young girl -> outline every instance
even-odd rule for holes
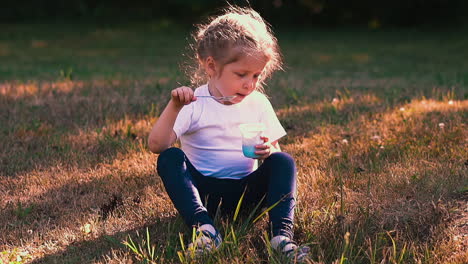
[[[269,101],[261,91],[263,82],[275,71],[281,68],[281,56],[276,38],[258,13],[251,9],[230,6],[224,14],[213,19],[208,24],[199,26],[198,32],[194,36],[195,56],[199,67],[192,75],[194,81],[201,81],[205,83],[193,91],[190,87],[180,87],[171,91],[171,99],[154,126],[149,136],[149,149],[155,153],[160,153],[157,164],[157,170],[174,205],[188,226],[197,228],[197,240],[188,247],[197,250],[209,251],[220,246],[222,239],[213,222],[213,218],[218,208],[223,212],[234,212],[241,195],[245,192],[242,204],[256,205],[263,199],[267,207],[278,203],[269,213],[272,236],[271,246],[293,259],[301,261],[307,257],[308,247],[299,247],[292,241],[296,185],[296,168],[293,158],[280,150],[278,140],[286,134],[277,117]],[[242,137],[238,125],[246,123],[261,123],[265,126],[263,144],[256,145],[256,159],[244,157],[242,149]],[[181,143],[181,149],[169,147],[178,139]],[[262,166],[258,166],[258,160],[263,160]]]

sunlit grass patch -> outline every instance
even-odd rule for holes
[[[353,54],[352,57],[353,60],[357,62],[355,63],[364,63],[362,64],[368,63],[371,59],[369,55],[369,54],[362,53],[360,54]]]
[[[455,194],[468,184],[466,173],[466,125],[463,118],[468,108],[465,101],[438,101],[422,99],[383,112],[377,111],[369,115],[356,115],[341,126],[333,124],[323,125],[303,135],[300,139],[284,146],[287,151],[294,153],[299,169],[300,182],[308,182],[298,188],[303,188],[304,193],[299,192],[300,201],[314,201],[314,203],[300,203],[299,223],[306,228],[300,230],[315,230],[307,235],[319,241],[338,241],[335,245],[323,244],[315,248],[316,254],[326,259],[338,258],[337,254],[332,253],[343,249],[342,241],[338,236],[348,229],[355,240],[352,244],[350,258],[358,262],[368,258],[381,259],[401,258],[402,262],[419,260],[425,262],[434,260],[431,252],[433,248],[427,249],[419,245],[426,243],[429,247],[442,232],[445,222],[449,217],[449,208],[454,205],[441,203],[439,199]],[[405,247],[406,253],[401,252],[396,257],[388,238],[379,246],[379,237],[371,238],[375,231],[385,234],[385,230],[392,230],[398,238],[395,243],[402,243],[401,247]],[[292,124],[306,119],[289,108],[290,111],[280,111],[280,116],[292,118]],[[370,256],[361,252],[369,252],[372,247],[383,247],[387,249]],[[328,190],[317,195],[314,190]],[[451,125],[440,127],[441,121]],[[310,107],[296,109],[310,111]],[[320,104],[315,104],[315,110],[320,109]],[[365,244],[373,245],[366,248]]]

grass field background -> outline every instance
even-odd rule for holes
[[[182,245],[190,241],[191,231],[183,225],[165,192],[154,166],[157,156],[147,150],[147,138],[149,131],[168,101],[170,89],[188,83],[179,66],[184,60],[189,29],[163,21],[153,23],[102,25],[78,24],[2,24],[0,38],[0,263],[146,263],[282,263],[281,257],[267,250],[266,217],[254,223],[248,219],[216,219],[226,241],[219,251],[200,260],[188,260],[181,257]],[[310,244],[315,263],[468,263],[467,217],[468,167],[468,48],[468,29],[356,29],[316,28],[301,29],[277,28],[276,32],[285,58],[285,71],[277,73],[268,83],[266,91],[288,135],[280,141],[283,150],[293,155],[298,167],[298,204],[296,210],[296,237],[299,242]]]

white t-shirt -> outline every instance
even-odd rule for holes
[[[257,168],[257,160],[245,157],[242,151],[242,137],[238,125],[245,123],[262,123],[266,126],[264,134],[272,142],[287,134],[281,125],[268,99],[262,93],[254,91],[241,102],[230,105],[225,105],[210,98],[197,98],[197,101],[183,107],[179,113],[173,129],[175,133],[180,140],[182,149],[196,169],[205,176],[221,178],[239,179],[248,175]],[[195,89],[195,96],[210,95],[207,84]]]

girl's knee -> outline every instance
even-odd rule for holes
[[[295,162],[293,157],[289,154],[285,152],[274,152],[276,153],[272,153],[265,161],[269,160],[270,161],[274,164],[277,164],[283,166],[290,166],[295,168]]]
[[[275,152],[268,157],[265,161],[265,165],[269,167],[269,168],[272,173],[272,176],[274,179],[277,174],[279,178],[283,180],[290,179],[295,182],[296,174],[296,167],[295,162],[293,157],[287,153],[283,152]]]
[[[172,147],[165,150],[159,154],[157,161],[157,170],[160,175],[161,170],[162,170],[168,167],[175,167],[183,165],[185,161],[185,156],[184,152],[180,149],[175,147]]]

